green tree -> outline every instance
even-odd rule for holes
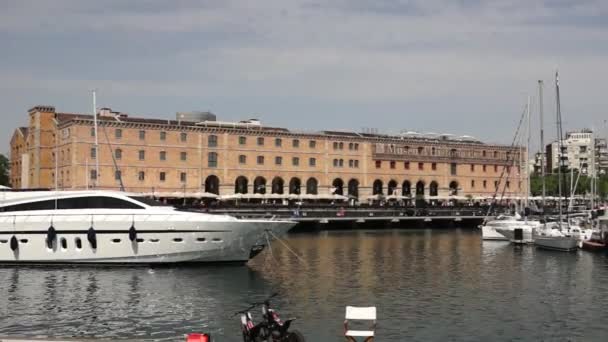
[[[0,185],[8,186],[9,184],[9,162],[7,157],[2,154],[0,154]]]

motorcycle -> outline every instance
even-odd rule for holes
[[[283,322],[276,311],[270,307],[270,299],[274,298],[277,294],[276,293],[262,302],[254,303],[246,309],[236,312],[235,315],[240,315],[241,321],[241,328],[244,342],[305,342],[303,335],[297,330],[289,331],[290,325],[295,319],[289,319]],[[262,305],[263,320],[260,323],[254,324],[250,310]]]

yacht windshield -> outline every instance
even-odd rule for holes
[[[167,207],[168,206],[170,207],[171,205],[163,203],[159,201],[148,197],[140,196],[129,196],[129,198],[145,204],[151,206],[163,206]]]

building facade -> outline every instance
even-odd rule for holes
[[[482,143],[473,139],[456,139],[446,136],[424,137],[403,135],[395,136],[368,133],[340,132],[298,133],[287,129],[263,126],[256,119],[236,123],[214,121],[215,117],[198,122],[192,121],[137,118],[106,109],[100,110],[97,116],[98,130],[94,129],[93,115],[56,112],[53,106],[36,106],[28,111],[29,126],[16,129],[11,142],[11,181],[14,188],[105,189],[124,190],[134,192],[206,192],[224,195],[237,193],[318,194],[341,194],[359,198],[376,195],[431,196],[492,196],[498,188],[507,195],[519,195],[525,192],[525,182],[521,177],[520,148]]]
[[[580,131],[568,132],[565,139],[561,141],[563,150],[564,166],[580,171],[584,175],[594,176],[606,173],[608,166],[608,152],[605,139],[596,138],[591,130],[584,129]],[[559,141],[554,141],[546,146],[547,162],[547,172],[551,173],[559,166]]]

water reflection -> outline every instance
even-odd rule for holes
[[[166,340],[182,339],[183,334],[194,331],[208,331],[221,341],[239,341],[239,320],[231,313],[275,291],[281,294],[275,303],[283,317],[298,316],[294,326],[303,331],[310,341],[340,341],[345,305],[378,305],[379,324],[378,337],[383,341],[473,340],[511,340],[518,337],[523,340],[593,340],[599,337],[608,314],[604,309],[608,303],[608,264],[605,256],[580,252],[571,254],[547,252],[527,247],[517,248],[502,242],[481,243],[478,231],[458,230],[364,230],[347,232],[341,231],[291,236],[287,243],[306,261],[301,261],[284,246],[276,242],[246,267],[209,267],[115,268],[70,267],[38,268],[11,267],[0,268],[0,334],[25,334],[32,336],[131,338]]]

